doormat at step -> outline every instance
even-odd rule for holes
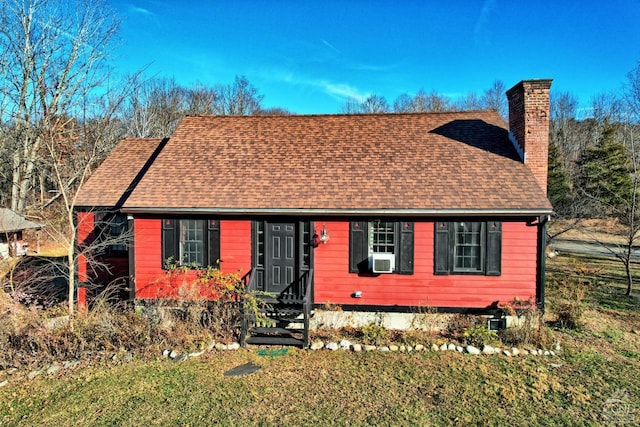
[[[283,356],[287,354],[289,350],[288,348],[282,348],[278,349],[262,349],[257,352],[258,356],[265,357],[276,357]]]

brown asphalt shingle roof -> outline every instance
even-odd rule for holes
[[[550,212],[551,206],[528,168],[520,160],[509,139],[505,124],[494,111],[405,114],[282,116],[192,116],[184,119],[124,204],[125,210],[226,211],[246,212],[311,211],[334,213],[347,212],[397,212],[433,214],[466,210],[481,212],[529,211]],[[107,159],[110,168],[123,167],[129,175],[134,165],[119,152]],[[108,201],[116,199],[116,191]],[[93,191],[105,191],[96,186]]]
[[[131,186],[135,184],[136,178],[140,178],[141,172],[162,141],[161,139],[141,138],[130,138],[122,141],[118,144],[100,166],[83,186],[76,201],[76,205],[89,207],[98,206],[110,207],[117,206],[123,202],[123,196]]]

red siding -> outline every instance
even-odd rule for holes
[[[126,278],[129,273],[129,265],[127,256],[113,256],[107,255],[100,258],[91,267],[85,254],[90,249],[96,237],[95,228],[95,216],[94,212],[77,212],[76,216],[77,230],[77,238],[78,244],[81,250],[77,258],[77,271],[79,283],[90,283],[104,285],[111,283],[115,279]]]
[[[222,271],[227,272],[238,272],[242,275],[246,273],[251,267],[251,221],[245,220],[241,221],[233,220],[222,220],[220,226],[220,236],[221,246],[220,250],[221,264]]]
[[[316,248],[314,254],[314,296],[316,304],[329,303],[357,305],[460,307],[473,307],[484,308],[496,303],[510,301],[517,297],[521,299],[535,298],[536,289],[537,257],[537,226],[527,226],[525,222],[503,222],[502,237],[502,276],[460,275],[435,276],[433,262],[434,222],[416,222],[414,236],[414,275],[382,274],[376,277],[362,277],[349,272],[349,221],[326,221],[326,227],[330,235],[329,242]],[[161,220],[156,217],[135,218],[136,298],[154,298],[171,295],[171,289],[159,280],[167,273],[162,269],[161,250]],[[220,224],[221,242],[221,267],[223,271],[246,273],[251,266],[251,220],[222,220]],[[362,291],[362,298],[351,298],[354,291]]]
[[[161,219],[156,217],[141,217],[134,219],[135,274],[135,292],[136,298],[154,298],[175,296],[175,287],[181,284],[166,280],[166,271],[162,269]],[[251,221],[222,220],[220,224],[221,256],[221,269],[225,272],[235,272],[246,273],[251,267]],[[191,277],[195,277],[194,271]]]
[[[94,216],[93,212],[77,212],[76,218],[77,230],[76,229],[78,246],[82,249],[81,250],[91,245],[94,239],[93,229],[94,231]],[[86,256],[80,253],[77,260],[77,274],[79,283],[86,283],[88,280],[87,269],[88,269]]]
[[[434,222],[416,222],[414,238],[414,275],[382,274],[376,277],[361,277],[348,271],[349,222],[336,221],[325,223],[331,237],[328,244],[319,246],[315,251],[314,299],[317,304],[329,302],[338,304],[455,307],[487,307],[497,302],[511,301],[515,297],[522,299],[534,298],[536,290],[537,253],[537,226],[527,226],[525,222],[504,222],[502,234],[502,276],[460,275],[434,276],[433,260]],[[362,291],[362,297],[357,299],[350,296],[356,291]]]

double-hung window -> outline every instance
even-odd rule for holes
[[[215,219],[163,219],[162,232],[162,263],[165,268],[172,264],[197,268],[204,268],[210,266],[219,267],[220,257],[220,232],[219,221]]]
[[[377,253],[383,253],[394,254],[396,251],[396,244],[397,240],[396,235],[396,223],[392,221],[386,221],[377,220],[373,221],[369,221],[368,225],[369,239],[369,246],[370,254]]]
[[[353,273],[366,274],[374,273],[374,262],[378,260],[388,267],[387,272],[402,274],[413,274],[413,234],[414,226],[412,221],[394,221],[386,219],[374,219],[372,220],[358,220],[350,222],[349,265],[349,271]]]
[[[198,267],[202,267],[204,264],[204,247],[205,245],[203,220],[190,219],[188,220],[180,220],[180,228],[179,232],[180,236],[179,243],[179,256],[180,262],[184,265],[192,265]]]
[[[435,221],[435,230],[434,256],[435,274],[443,275],[451,274],[501,275],[501,221],[462,221]]]
[[[453,272],[459,272],[478,273],[483,271],[485,251],[484,234],[485,223],[481,222],[459,222],[457,221],[452,223],[454,228],[453,232],[454,236],[453,249]]]

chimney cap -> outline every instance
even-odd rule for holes
[[[507,97],[510,97],[512,93],[525,85],[535,85],[544,87],[547,89],[549,89],[552,83],[553,79],[549,78],[534,78],[532,79],[528,79],[522,80],[514,85],[514,86],[506,91]]]

